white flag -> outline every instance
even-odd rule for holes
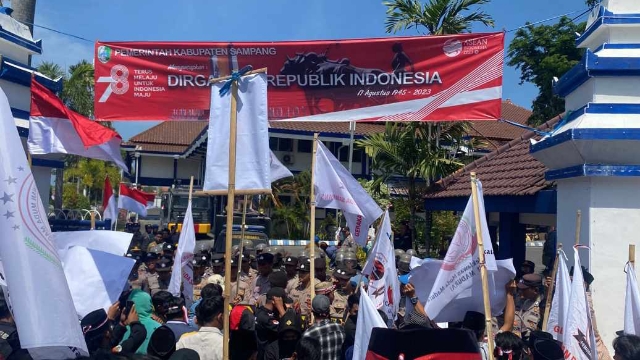
[[[426,312],[432,318],[436,318],[442,309],[452,300],[465,291],[471,288],[474,283],[481,282],[479,259],[479,251],[472,197],[468,201],[463,214],[447,252],[425,307]],[[484,247],[486,267],[489,272],[496,271],[497,267],[486,220],[482,187],[478,180],[478,198],[481,229]]]
[[[361,288],[361,293],[357,318],[357,323],[353,353],[353,359],[365,359],[369,344],[369,342],[373,328],[387,328],[387,326],[380,315],[369,297],[364,295],[364,288]]]
[[[640,293],[635,272],[635,268],[629,262],[626,267],[627,281],[625,301],[624,322],[624,334],[639,335],[640,333]]]
[[[120,256],[124,256],[129,248],[133,235],[132,233],[108,231],[109,230],[88,230],[84,231],[53,232],[53,241],[60,258],[64,258],[68,250],[74,246],[81,246],[89,249],[101,251]]]
[[[288,177],[293,177],[293,175],[287,167],[283,165],[273,152],[270,152],[270,156],[271,160],[270,164],[271,178],[271,183],[281,179]]]
[[[195,231],[193,222],[191,201],[190,200],[185,214],[178,242],[178,248],[175,256],[170,283],[167,290],[175,296],[180,296],[181,283],[183,285],[183,293],[185,298],[185,302],[189,307],[193,302],[193,266],[192,261],[194,257],[195,245]]]
[[[466,312],[470,310],[484,313],[484,307],[481,281],[474,281],[472,287],[460,293],[443,307],[437,316],[429,317],[436,322],[458,322],[463,320]],[[506,302],[505,285],[515,277],[516,272],[511,259],[496,260],[498,270],[494,272],[489,272],[489,290],[492,316],[499,316],[503,312]],[[422,304],[426,303],[434,288],[434,284],[437,278],[443,262],[442,260],[428,259],[424,259],[418,267],[412,269],[410,277],[410,281],[415,287],[416,293]],[[407,311],[411,306],[407,298]]]
[[[237,123],[236,166],[236,190],[260,190],[271,191],[271,152],[269,147],[267,99],[267,74],[261,73],[242,77],[238,82]],[[231,94],[220,96],[220,90],[225,82],[218,82],[211,87],[211,105],[208,138],[204,190],[228,190],[230,117],[231,105]]]
[[[116,255],[79,246],[74,246],[66,252],[63,262],[64,270],[78,317],[82,318],[92,311],[102,308],[106,311],[112,304],[116,302],[127,284],[128,277],[136,261],[121,255]]]
[[[0,161],[0,228],[4,236],[0,244],[0,258],[2,258],[15,321],[18,329],[22,348],[28,349],[34,358],[59,359],[73,358],[80,354],[88,355],[87,349],[61,263],[52,240],[52,236],[45,211],[22,145],[5,92],[0,88]]]
[[[383,214],[382,210],[355,178],[351,174],[319,140],[318,143],[314,173],[316,206],[322,208],[329,208],[342,210],[354,240],[362,247],[366,245],[369,226]]]
[[[396,319],[400,300],[400,285],[398,279],[393,245],[391,240],[392,234],[391,226],[388,211],[386,211],[380,232],[377,240],[373,248],[370,252],[369,257],[362,273],[369,277],[368,295],[369,295],[375,308],[383,310],[391,323]]]
[[[555,291],[552,302],[546,331],[553,335],[554,339],[557,340],[562,341],[563,335],[563,327],[566,323],[571,292],[571,281],[565,260],[566,255],[561,249],[557,256],[558,260],[558,267],[555,282]]]
[[[579,360],[594,360],[598,359],[594,332],[592,325],[591,314],[587,300],[578,248],[586,248],[583,246],[574,246],[574,271],[571,289],[570,303],[562,340],[565,353],[565,358],[569,358]]]

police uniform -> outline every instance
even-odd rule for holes
[[[293,276],[293,277],[288,280],[287,285],[285,289],[287,296],[291,291],[291,290],[297,287],[299,282],[299,277],[297,273]],[[284,260],[285,270],[286,272],[286,266],[293,266],[297,267],[298,262],[298,258],[293,256],[287,256]]]
[[[214,254],[211,259],[211,267],[207,267],[203,276],[203,278],[209,279],[208,278],[215,274],[223,275],[224,273],[224,255],[222,254]],[[213,270],[213,267],[222,267],[221,271],[217,273]]]
[[[236,280],[230,282],[231,286],[230,291],[230,298],[233,302],[238,295],[240,296],[240,301],[243,302],[245,301],[246,295],[251,284],[250,280],[247,274],[241,271],[239,276]],[[238,257],[231,258],[231,272],[237,274],[238,268]]]
[[[311,288],[311,285],[304,286],[300,281],[297,286],[293,288],[288,296],[293,300],[293,303],[298,305],[301,316],[306,320],[311,314],[311,308],[310,299],[311,301],[310,291],[315,291],[315,288]],[[310,268],[311,264],[308,259],[304,259],[299,261],[298,267],[298,271],[303,272],[310,272]],[[318,281],[314,281],[314,287],[316,282]]]
[[[166,291],[168,288],[171,279],[164,281],[159,278],[158,272],[167,272],[171,271],[172,265],[173,265],[171,260],[164,258],[156,263],[156,273],[153,281],[149,283],[150,290],[151,296],[155,295],[158,291]]]
[[[268,275],[264,276],[258,274],[256,278],[254,278],[250,287],[251,295],[250,293],[249,303],[258,306],[263,306],[266,299],[266,293],[271,289],[271,285],[268,279]],[[259,255],[257,259],[258,262],[268,262],[273,263],[274,257],[272,254],[266,252]]]
[[[512,332],[518,336],[522,337],[531,331],[538,330],[541,318],[542,306],[544,306],[542,293],[535,300],[527,299],[517,304],[515,311],[514,325]],[[520,281],[517,286],[521,290],[534,287],[541,287],[542,283],[542,276],[535,274],[526,274]]]
[[[347,299],[351,293],[342,288],[334,290],[334,299],[331,305],[331,314],[330,314],[332,318],[343,319],[347,308]],[[338,279],[348,280],[352,277],[350,273],[343,269],[336,269],[333,274],[334,277]]]
[[[199,278],[194,277],[193,294],[193,302],[198,301],[201,297],[201,289],[208,283],[203,279],[207,279],[203,276],[197,277]],[[192,261],[194,268],[200,268],[208,266],[209,261],[209,256],[207,252],[201,252],[195,256],[193,261]]]

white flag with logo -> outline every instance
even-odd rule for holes
[[[34,177],[28,163],[5,92],[0,87],[0,133],[2,137],[0,144],[0,227],[3,233],[3,238],[0,242],[0,257],[3,263],[16,325],[18,329],[22,348],[28,349],[34,359],[61,359],[74,358],[78,355],[88,355],[87,349],[60,259],[52,240],[52,234]]]
[[[392,234],[391,226],[388,211],[385,214],[381,229],[375,244],[369,255],[363,274],[369,277],[368,295],[376,309],[380,309],[385,312],[390,322],[392,322],[396,319],[400,300],[400,291],[395,259],[395,254],[391,238]]]
[[[554,339],[557,340],[562,341],[563,327],[566,322],[569,309],[569,304],[571,292],[571,280],[565,259],[566,255],[561,249],[557,255],[558,263],[558,267],[555,282],[555,291],[552,302],[546,331],[553,335]]]
[[[263,73],[240,77],[238,82],[236,154],[236,190],[264,190],[266,194],[271,191],[271,152],[269,146],[267,97],[267,75]],[[209,191],[224,191],[228,190],[230,120],[231,104],[231,92],[220,96],[220,90],[226,82],[219,82],[211,86],[211,105],[208,136],[205,179],[203,189]]]
[[[369,297],[364,295],[364,288],[361,288],[361,293],[357,318],[357,324],[353,352],[353,359],[365,359],[369,344],[373,328],[387,328],[387,326],[380,315]]]
[[[444,307],[459,295],[470,289],[474,283],[481,282],[480,271],[479,251],[472,197],[470,197],[450,245],[425,306],[426,313],[432,318],[436,318]],[[482,186],[478,180],[478,196],[480,220],[484,247],[486,267],[489,272],[497,271],[497,267],[485,214]]]
[[[382,215],[383,211],[354,177],[322,143],[318,141],[314,173],[314,182],[316,202],[316,206],[322,208],[329,208],[342,210],[354,239],[361,247],[366,245],[369,226]]]
[[[635,269],[629,262],[626,267],[627,279],[624,315],[624,334],[639,335],[640,333],[640,293],[635,272]]]
[[[574,271],[569,304],[569,309],[565,326],[562,340],[565,353],[565,359],[569,358],[579,360],[598,360],[595,337],[592,325],[591,314],[587,300],[582,271],[580,271],[581,265],[578,248],[587,248],[584,246],[574,246]]]
[[[287,167],[283,165],[273,152],[270,152],[270,159],[271,182],[275,182],[281,179],[289,177],[293,177],[293,175]]]
[[[189,307],[193,302],[193,266],[192,261],[194,257],[195,245],[195,231],[193,222],[191,201],[190,200],[185,214],[178,242],[178,246],[172,270],[172,274],[168,290],[171,293],[175,296],[179,296],[180,292],[181,284],[183,284],[183,293],[185,298],[185,302]]]

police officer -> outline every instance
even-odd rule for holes
[[[406,253],[402,255],[401,255],[397,264],[398,275],[404,275],[410,273],[410,269],[411,255]]]
[[[521,268],[521,274],[524,275],[529,274],[533,274],[535,271],[535,266],[536,266],[534,262],[527,260],[526,260],[522,263]]]
[[[274,262],[273,267],[274,271],[279,270],[285,271],[284,270],[284,263],[283,265],[284,252],[283,248],[280,246],[272,246],[269,248],[269,252],[274,255]]]
[[[256,264],[256,268],[253,268],[252,265],[256,260],[256,257],[252,255],[249,251],[244,251],[242,260],[240,265],[241,265],[242,272],[243,272],[250,278],[250,282],[252,282],[258,275],[258,271],[256,270],[257,266],[257,262]]]
[[[332,305],[332,312],[331,316],[334,318],[344,319],[345,313],[347,309],[347,298],[352,294],[349,282],[351,277],[355,275],[355,271],[348,269],[341,269],[339,268],[334,271],[333,276],[336,279],[338,284],[334,293],[334,299]]]
[[[264,252],[265,248],[269,247],[265,243],[261,243],[255,246],[256,257],[257,256]]]
[[[298,257],[292,256],[288,256],[284,258],[284,263],[285,271],[287,275],[288,279],[287,285],[285,290],[288,296],[291,291],[298,286],[299,280],[297,269],[298,261]]]
[[[405,253],[413,257],[416,257],[417,255],[416,251],[413,249],[407,249]]]
[[[193,292],[194,290],[193,300],[194,302],[200,300],[200,293],[202,288],[207,284],[206,279],[204,276],[204,273],[209,263],[210,256],[207,251],[202,251],[194,256],[193,263],[193,279],[194,283]]]
[[[176,247],[171,243],[166,242],[162,244],[162,249],[163,253],[162,256],[169,259],[173,259],[174,255],[174,251],[176,250]]]
[[[297,286],[290,292],[289,297],[293,300],[294,308],[303,318],[308,320],[311,313],[311,296],[310,292],[312,289],[310,276],[311,266],[311,262],[309,258],[304,258],[300,257],[298,261],[298,272],[299,282]]]
[[[405,254],[405,251],[401,249],[396,249],[394,250],[395,256],[395,261],[397,265],[399,262],[400,257],[404,254]]]
[[[359,269],[357,258],[355,251],[346,251],[344,257],[344,270],[347,270],[355,274]]]
[[[169,286],[171,278],[171,274],[173,263],[171,259],[166,258],[162,258],[157,262],[156,269],[158,276],[157,280],[158,282],[158,289],[154,292],[152,289],[151,294],[152,296],[159,291],[163,290],[167,290]]]
[[[264,252],[257,257],[258,269],[258,275],[252,282],[250,288],[251,294],[249,300],[252,305],[262,306],[264,303],[266,294],[271,288],[268,278],[273,271],[273,265],[274,257],[272,254]]]
[[[251,282],[249,276],[245,273],[241,271],[240,274],[240,278],[238,278],[238,266],[240,265],[241,257],[244,261],[244,256],[240,257],[236,256],[231,258],[231,266],[230,283],[231,281],[230,298],[232,303],[237,305],[239,303],[244,302],[247,294],[251,292],[247,290],[250,288]]]
[[[142,290],[147,292],[153,295],[154,294],[159,291],[158,274],[156,270],[156,267],[158,259],[158,252],[152,251],[147,253],[146,258],[146,271],[142,275],[139,271],[139,276],[143,277],[142,278]],[[151,249],[154,250],[155,248]]]
[[[516,304],[515,313],[514,324],[512,332],[518,336],[522,337],[526,337],[529,332],[537,330],[539,327],[541,317],[543,301],[542,282],[542,277],[537,274],[527,274],[522,277],[517,286],[522,301]]]
[[[134,252],[135,248],[126,254],[126,257],[133,259],[136,261],[129,276],[128,281],[131,289],[142,289],[143,287],[144,280],[146,276],[146,266],[141,270],[142,265],[143,267],[141,252],[137,251]]]
[[[222,277],[224,270],[224,255],[222,254],[213,254],[211,258],[211,267],[206,270],[204,276],[205,279],[207,279],[213,275],[221,275]]]

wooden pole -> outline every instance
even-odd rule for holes
[[[236,164],[237,116],[237,109],[238,87],[237,82],[233,81],[231,85],[230,131],[229,150],[229,163],[226,224],[225,259],[225,274],[231,274],[231,257],[232,241],[233,219],[233,208],[235,196]],[[230,336],[229,338],[230,314],[230,276],[225,276],[224,298],[223,353],[223,360],[229,360],[229,346]]]
[[[491,318],[491,312],[488,282],[488,275],[486,265],[481,220],[480,216],[485,216],[485,214],[480,214],[477,184],[476,172],[471,172],[471,177],[472,197],[474,214],[479,257],[480,269],[482,284],[486,326],[486,330],[488,341],[488,354],[490,360],[494,360],[494,345],[493,332]]]
[[[193,188],[194,180],[194,176],[191,176],[190,179],[189,194],[189,198],[188,196],[189,204],[192,200]]]
[[[245,237],[246,217],[247,207],[248,195],[244,195],[243,209],[242,214],[241,237],[239,248],[239,260],[236,283],[238,284],[240,278],[242,266],[243,247],[244,235]],[[239,292],[239,286],[237,286],[236,297]]]
[[[96,220],[95,215],[96,217],[96,212],[95,208],[91,207],[93,208],[90,211],[90,215],[91,223],[90,228],[91,230],[95,230],[96,224]]]
[[[312,157],[311,172],[310,201],[310,272],[310,283],[309,287],[310,299],[312,302],[315,294],[315,220],[316,204],[314,182],[315,184],[315,170],[316,158],[318,143],[318,133],[314,133],[314,137]],[[311,317],[311,321],[313,321],[313,314]]]
[[[387,211],[385,211],[381,219],[382,219],[378,227],[374,241],[369,251],[373,251],[378,241],[380,236],[382,236],[382,227],[387,215]],[[362,271],[359,277],[358,284],[355,292],[358,293],[360,290],[361,286],[359,286],[359,285],[362,281],[363,275]],[[366,269],[372,253],[369,253],[363,269]],[[392,248],[393,246],[393,241],[392,243]]]
[[[548,324],[552,299],[558,269],[559,259],[560,255],[561,257],[560,251],[562,248],[561,244],[557,246],[556,257],[553,268],[551,277],[551,281],[546,294],[546,301],[544,314],[543,319],[543,323],[542,330],[546,331]]]
[[[629,244],[629,262],[632,268],[635,269],[635,245],[633,244]]]
[[[581,211],[579,210],[577,210],[576,220],[575,239],[575,245],[579,245],[580,241],[581,221]]]

